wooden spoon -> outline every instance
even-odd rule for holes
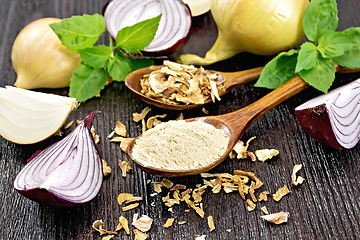
[[[134,158],[132,154],[132,150],[136,142],[136,139],[129,144],[127,151],[129,157],[142,169],[152,174],[167,177],[175,177],[189,175],[195,175],[210,170],[225,160],[236,143],[250,125],[257,119],[266,112],[290,97],[308,87],[308,84],[303,81],[299,76],[296,76],[278,88],[274,90],[257,101],[243,108],[233,112],[222,115],[214,116],[210,116],[188,119],[185,121],[201,121],[213,125],[215,128],[224,130],[227,135],[228,135],[229,139],[228,149],[222,157],[211,164],[201,168],[188,170],[173,170],[157,168],[153,166],[146,166],[142,164],[142,162]]]
[[[132,150],[136,141],[132,141],[128,147],[127,152],[130,158],[142,169],[152,174],[167,177],[176,177],[190,175],[195,175],[212,169],[226,159],[235,144],[253,122],[265,113],[274,107],[310,86],[297,75],[279,87],[255,102],[243,108],[233,112],[222,115],[201,117],[189,119],[185,121],[201,121],[213,125],[215,128],[224,130],[227,135],[228,135],[229,139],[228,149],[223,156],[211,164],[198,169],[184,170],[173,170],[157,168],[153,166],[146,166],[140,161],[134,158],[132,154]],[[360,71],[360,68],[355,69],[342,68],[335,64],[337,72],[345,73],[356,72]]]
[[[136,96],[148,104],[153,105],[160,108],[172,110],[183,110],[195,108],[200,107],[208,103],[212,102],[211,98],[207,99],[203,104],[177,105],[163,102],[152,98],[150,98],[141,93],[140,79],[144,76],[143,75],[151,73],[155,69],[148,67],[139,69],[132,72],[126,77],[125,84],[134,94]],[[228,92],[235,87],[258,79],[264,67],[259,67],[257,68],[235,72],[222,72],[210,70],[210,72],[214,73],[218,73],[222,78],[226,80],[224,83],[225,87],[225,92],[219,95],[221,96]]]

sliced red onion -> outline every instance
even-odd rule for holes
[[[360,141],[360,78],[348,84],[333,90],[327,94],[322,95],[310,100],[299,106],[295,110],[296,115],[300,123],[306,132],[312,137],[321,143],[337,149],[349,149],[355,146]]]
[[[133,25],[144,20],[152,18],[162,14],[157,31],[153,40],[144,50],[145,52],[152,53],[170,54],[179,50],[187,41],[190,32],[192,19],[189,7],[180,0],[111,0],[105,6],[103,12],[107,30],[111,36],[115,39],[119,30],[125,27]]]
[[[14,182],[14,188],[23,195],[35,201],[55,207],[70,207],[85,203],[93,199],[98,193],[101,187],[103,178],[102,165],[102,161],[90,130],[97,112],[91,113],[69,134],[66,137],[50,146],[44,150],[32,156],[27,164],[18,174]]]

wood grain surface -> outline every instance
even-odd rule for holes
[[[203,195],[204,219],[193,211],[185,212],[189,208],[184,202],[173,207],[173,212],[168,211],[160,199],[167,193],[154,194],[153,184],[147,184],[148,180],[159,182],[161,178],[144,172],[131,163],[133,170],[126,178],[122,177],[118,162],[127,157],[117,143],[110,143],[106,137],[114,129],[116,121],[120,121],[126,125],[129,137],[137,137],[141,132],[141,124],[132,121],[132,112],[139,112],[148,105],[132,95],[123,83],[111,83],[101,93],[101,97],[92,99],[82,104],[77,111],[71,113],[67,121],[82,119],[92,111],[104,107],[95,120],[96,131],[100,136],[99,151],[112,169],[110,176],[105,177],[101,191],[95,199],[85,205],[68,209],[56,209],[38,204],[24,197],[13,189],[13,182],[17,173],[25,166],[27,160],[36,150],[45,148],[61,138],[54,137],[33,145],[17,145],[0,137],[0,239],[101,239],[100,234],[92,229],[92,223],[98,219],[103,219],[106,229],[112,230],[116,228],[120,216],[124,216],[130,221],[135,213],[149,215],[154,221],[148,239],[193,239],[197,236],[205,235],[207,239],[358,239],[360,234],[360,144],[349,150],[337,150],[326,148],[309,137],[301,127],[294,114],[294,108],[309,99],[320,94],[310,87],[269,111],[252,124],[242,137],[244,141],[253,136],[258,137],[251,143],[249,151],[265,148],[276,148],[281,152],[278,156],[266,162],[253,162],[249,159],[228,159],[211,171],[212,173],[232,172],[236,169],[252,172],[265,183],[259,191],[267,190],[273,194],[279,188],[285,185],[292,191],[279,202],[272,201],[271,195],[269,201],[258,203],[255,211],[249,212],[246,204],[237,193],[212,193],[209,188]],[[0,0],[0,87],[14,84],[16,77],[11,61],[11,51],[12,45],[19,31],[33,20],[45,17],[65,18],[74,15],[100,13],[107,0]],[[216,27],[210,13],[194,18],[192,34],[188,42],[181,51],[173,55],[171,59],[178,57],[182,53],[192,53],[204,55],[214,42],[217,35]],[[269,90],[254,87],[251,82],[232,90],[219,102],[205,106],[211,116],[234,111],[251,103],[265,95]],[[231,59],[208,67],[220,71],[237,71],[262,66],[272,57],[262,57],[246,53],[241,53]],[[360,27],[360,0],[338,0],[339,18],[339,30],[353,26]],[[119,194],[124,192],[143,197],[138,208],[123,213],[116,199]],[[270,224],[261,219],[262,214],[260,208],[265,205],[271,213],[285,211],[290,213],[288,223],[279,225]],[[293,165],[302,163],[303,167],[299,174],[305,178],[305,182],[296,188],[290,185]],[[181,183],[193,188],[203,180],[200,176],[169,178],[175,183]],[[337,74],[334,88],[360,78],[360,74]],[[150,115],[168,113],[166,120],[175,119],[180,112],[151,107]],[[205,116],[201,109],[183,111],[185,118]],[[112,239],[134,239],[134,234],[127,235],[123,230]],[[216,229],[210,233],[206,218],[213,215]],[[163,226],[169,217],[175,218],[174,225],[166,230]],[[99,41],[107,44],[108,38],[105,34]],[[182,221],[187,221],[182,225],[178,225]],[[67,89],[58,90],[65,93]]]

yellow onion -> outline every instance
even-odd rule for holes
[[[283,51],[293,48],[300,42],[304,35],[302,23],[302,17],[309,2],[308,0],[212,0],[211,5],[211,11],[218,29],[218,37],[214,45],[206,54],[204,58],[191,54],[185,54],[180,56],[180,61],[185,64],[205,65],[209,65],[222,60],[225,60],[241,52],[247,52],[259,55],[271,56]]]
[[[80,55],[69,50],[63,45],[57,36],[50,27],[49,24],[58,22],[62,19],[52,18],[41,18],[29,24],[23,29],[19,33],[14,42],[12,50],[12,61],[13,67],[18,76],[14,86],[26,89],[47,88],[60,88],[69,86],[71,77],[75,69],[80,65],[81,61]]]

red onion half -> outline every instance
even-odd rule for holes
[[[312,99],[299,106],[294,110],[297,118],[304,129],[309,135],[321,143],[336,149],[349,149],[355,146],[360,141],[360,78],[348,84],[333,90],[328,93]]]
[[[157,31],[153,40],[144,50],[144,52],[156,54],[170,54],[179,50],[186,42],[189,36],[192,20],[189,7],[180,0],[112,0],[107,3],[104,8],[103,13],[105,19],[107,31],[115,40],[119,30],[125,27],[133,25],[137,23],[157,16],[162,14]]]
[[[36,155],[31,157],[28,163],[18,174],[14,182],[14,188],[23,195],[35,201],[55,207],[70,207],[85,203],[93,199],[98,193],[101,187],[103,179],[102,164],[101,158],[90,131],[92,125],[97,111],[91,113],[69,134],[66,137],[50,146]]]

